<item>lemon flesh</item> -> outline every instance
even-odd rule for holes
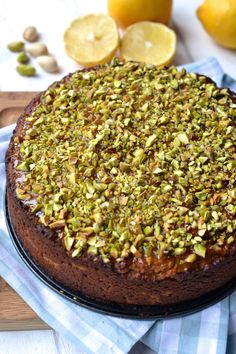
[[[118,29],[115,21],[110,16],[104,15],[86,15],[88,16],[81,17],[74,20],[64,34],[64,45],[66,53],[73,59],[80,64],[86,67],[93,66],[97,64],[103,64],[110,61],[119,45],[119,38]]]
[[[153,64],[161,66],[165,65],[169,65],[173,59],[176,49],[176,37],[175,32],[163,24],[145,21],[129,26],[125,32],[121,44],[121,55],[124,59],[142,62],[148,64]]]
[[[206,0],[203,4],[198,7],[197,11],[197,15],[203,26],[207,32],[216,42],[224,47],[232,49],[236,49],[236,1],[232,0],[223,0],[219,1],[211,0]]]
[[[160,22],[166,24],[170,21],[172,12],[172,0],[108,0],[108,11],[111,16],[117,21],[120,26],[124,28],[128,26],[137,22],[143,21],[147,21]]]

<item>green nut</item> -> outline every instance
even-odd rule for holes
[[[27,204],[42,224],[56,233],[70,256],[79,258],[84,252],[101,259],[104,263],[130,261],[133,257],[135,262],[144,261],[149,267],[155,259],[173,259],[174,265],[190,269],[195,261],[198,268],[206,257],[219,257],[223,249],[233,247],[236,242],[235,232],[236,198],[235,177],[236,159],[234,155],[236,137],[235,132],[236,103],[228,97],[228,92],[208,83],[206,78],[172,68],[165,70],[131,62],[119,63],[115,60],[111,69],[108,65],[85,72],[75,72],[69,79],[51,87],[44,93],[32,112],[26,116],[26,124],[22,138],[15,137],[14,143],[19,145],[19,161],[17,167],[17,196]],[[26,54],[30,56],[39,46],[25,48]],[[150,95],[156,97],[154,104],[150,105],[147,99]],[[36,206],[26,201],[36,198]],[[180,92],[173,96],[173,91],[180,88]],[[49,59],[43,55],[37,59]],[[24,70],[28,65],[19,65]]]
[[[24,46],[24,42],[20,41],[14,41],[16,42],[12,42],[7,45],[7,48],[12,52],[21,52],[23,50]]]
[[[22,64],[18,66],[17,67],[16,69],[17,71],[20,75],[29,77],[37,75],[36,74],[36,70],[33,66],[29,65]]]
[[[21,64],[25,64],[29,62],[29,58],[24,52],[20,52],[17,57],[17,61]]]
[[[195,262],[195,261],[197,257],[195,253],[191,253],[193,254],[189,254],[186,258],[185,261],[189,263],[191,263]]]
[[[195,254],[196,254],[204,258],[205,258],[206,252],[206,248],[202,245],[197,243],[197,244],[194,245],[194,250]]]
[[[25,161],[21,162],[18,166],[17,164],[16,170],[19,171],[24,171],[25,172],[29,171],[29,167],[27,163]]]

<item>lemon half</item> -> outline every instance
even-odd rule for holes
[[[114,55],[119,45],[119,35],[116,23],[110,16],[101,14],[99,15],[91,14],[74,20],[64,34],[64,45],[66,53],[73,59],[80,64],[86,67],[90,67],[98,64],[102,64],[110,61]]]
[[[176,37],[175,32],[163,24],[145,21],[134,24],[128,27],[125,33],[121,42],[121,55],[124,59],[142,62],[149,64],[153,64],[161,66],[168,65],[170,64],[174,57],[176,49]]]

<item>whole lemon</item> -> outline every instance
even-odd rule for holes
[[[212,0],[206,0],[197,10],[197,15],[203,26],[210,36],[219,44],[227,48],[236,49],[236,0],[222,0],[218,1]]]
[[[146,20],[157,22],[160,22],[166,24],[170,21],[172,12],[172,0],[108,0],[108,11],[110,15],[115,19],[120,27],[124,28],[134,23]]]

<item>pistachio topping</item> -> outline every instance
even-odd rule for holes
[[[85,71],[78,71],[59,83],[53,85],[41,95],[40,101],[31,114],[27,116],[22,138],[15,138],[15,144],[19,144],[20,153],[17,174],[22,177],[17,179],[17,197],[31,207],[29,200],[34,200],[31,211],[39,217],[39,222],[53,230],[62,241],[67,252],[73,257],[79,257],[84,252],[100,258],[106,263],[113,259],[118,262],[127,257],[145,257],[149,265],[152,258],[171,255],[189,264],[207,256],[208,245],[217,250],[234,242],[236,223],[236,133],[235,125],[236,105],[228,91],[217,87],[208,78],[171,67],[166,70],[153,66],[128,62],[121,64],[115,59],[112,64]]]

